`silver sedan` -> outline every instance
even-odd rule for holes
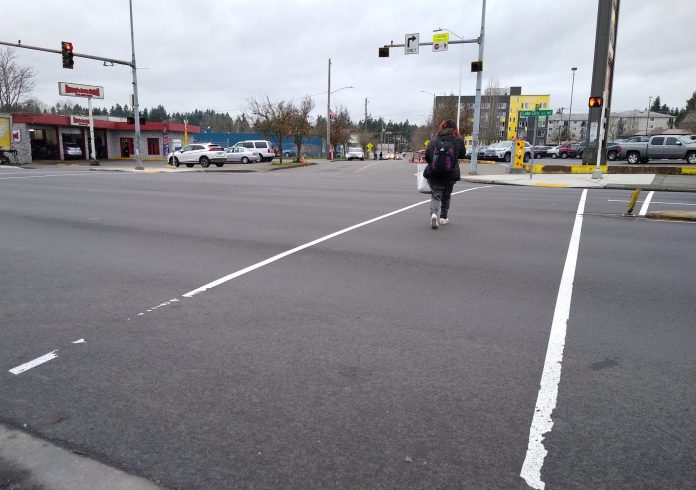
[[[229,147],[225,149],[227,162],[239,162],[244,163],[257,162],[261,160],[261,156],[259,152],[253,149],[244,147]]]

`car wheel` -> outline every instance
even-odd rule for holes
[[[568,157],[567,153],[563,153],[561,157],[564,159],[567,159]]]
[[[505,153],[504,157],[504,161],[506,162],[510,162],[511,160],[511,153]]]
[[[199,161],[200,165],[204,168],[205,168],[209,167],[210,163],[208,157],[204,156],[202,156]]]
[[[686,159],[689,164],[696,164],[696,152],[691,152],[687,154]]]
[[[194,167],[194,163],[192,163],[188,162],[187,164],[186,162],[186,166],[189,168],[190,168]]]
[[[361,161],[364,161],[364,158],[360,158]]]
[[[540,159],[541,158],[541,154],[540,153],[536,153],[535,156],[536,159]]]
[[[626,158],[628,163],[631,164],[638,164],[640,160],[640,156],[638,152],[629,152]]]
[[[607,153],[607,156],[608,160],[613,161],[617,160],[617,156],[616,152],[612,150]]]
[[[175,167],[179,167],[180,165],[180,160],[179,162],[178,158],[174,157],[173,160],[173,166]]]
[[[216,163],[215,165],[218,167],[223,167],[224,163]]]
[[[250,162],[248,161],[250,161],[248,157],[245,156],[241,158],[241,163],[245,164]]]
[[[559,156],[555,153],[552,154],[552,159],[557,159],[558,157]]]

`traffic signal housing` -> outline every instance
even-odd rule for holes
[[[73,57],[73,44],[70,42],[62,42],[61,44],[62,60],[63,68],[69,69],[73,69],[74,64]]]
[[[603,104],[603,98],[599,96],[590,96],[588,104],[589,108],[601,108]]]
[[[389,47],[385,46],[386,47],[379,47],[378,50],[378,57],[389,57]]]

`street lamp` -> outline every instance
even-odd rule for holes
[[[431,130],[434,134],[435,123],[435,119],[436,99],[436,94],[425,90],[421,90],[422,93],[425,93],[433,96],[433,108],[432,119]]]
[[[464,46],[462,45],[460,57],[459,76],[459,84],[457,102],[457,114],[456,119],[457,129],[459,132],[460,126],[461,95],[462,75],[463,62],[463,58]],[[432,31],[437,32],[446,31],[452,34],[461,40],[463,40],[463,37],[455,33],[449,29],[440,27]]]
[[[337,92],[341,90],[355,87],[349,86],[344,87],[331,91],[331,60],[329,57],[328,64],[328,78],[327,101],[327,139],[326,137],[327,145],[327,159],[329,159],[330,145],[331,145],[330,138],[330,121],[331,117],[330,102],[330,98],[331,94]]]
[[[571,94],[569,112],[569,118],[568,122],[569,126],[570,139],[572,140],[572,131],[571,127],[572,109],[573,98],[575,73],[577,69],[577,67],[573,67],[571,68],[572,72],[572,77]]]

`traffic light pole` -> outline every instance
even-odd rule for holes
[[[139,115],[136,64],[134,45],[133,24],[132,9],[132,0],[129,1],[130,9],[131,42],[132,48],[132,61],[127,61],[73,52],[73,57],[91,59],[109,63],[122,65],[131,67],[133,79],[133,107],[135,127],[135,134],[136,170],[143,170],[142,157],[140,151],[140,120]],[[62,54],[62,50],[52,49],[27,45],[19,43],[12,43],[0,41],[0,45],[59,54]]]

